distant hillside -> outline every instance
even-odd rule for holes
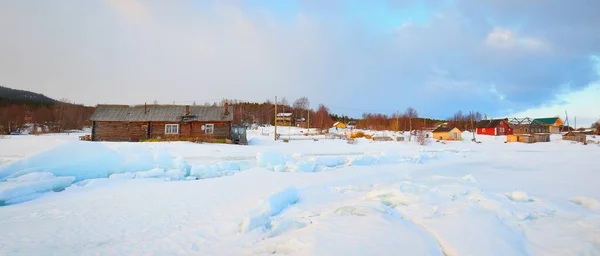
[[[31,92],[29,91],[13,89],[1,86],[0,87],[0,105],[7,105],[11,104],[24,105],[34,105],[38,106],[42,105],[49,106],[57,103],[57,101],[42,94]]]

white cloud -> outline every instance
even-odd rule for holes
[[[511,30],[506,28],[496,27],[488,34],[485,40],[486,45],[492,48],[506,50],[513,50],[517,49],[533,51],[544,51],[549,50],[550,47],[548,43],[541,39],[536,38],[532,37],[528,37],[520,36]]]

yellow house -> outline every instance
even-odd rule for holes
[[[561,117],[552,117],[550,118],[537,118],[532,121],[533,122],[548,127],[548,129],[549,133],[556,134],[560,133],[563,126],[563,121],[559,118]]]
[[[439,140],[462,140],[462,132],[457,128],[456,127],[452,127],[440,126],[433,131],[433,138]]]
[[[346,124],[345,124],[342,122],[337,122],[333,124],[333,127],[336,128],[344,129],[347,128]]]

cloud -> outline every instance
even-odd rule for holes
[[[597,56],[591,56],[590,61],[596,68],[597,80],[581,90],[570,90],[567,84],[561,93],[556,94],[554,98],[543,105],[526,109],[512,114],[512,116],[523,117],[531,117],[560,116],[564,119],[568,113],[569,117],[569,125],[574,126],[576,116],[578,127],[586,127],[600,119],[600,108],[597,107],[600,96],[600,58]]]
[[[540,39],[535,38],[531,37],[518,37],[512,30],[504,28],[496,27],[488,34],[485,40],[485,44],[493,48],[503,50],[512,50],[539,51],[544,51],[549,50],[550,46],[545,42]]]
[[[39,6],[25,1],[0,1],[0,28],[8,40],[0,46],[0,83],[17,88],[34,90],[59,98],[65,97],[85,104],[110,103],[174,102],[181,103],[227,98],[258,101],[277,96],[292,99],[307,95],[314,104],[325,103],[335,112],[360,116],[362,111],[394,112],[412,105],[423,115],[444,118],[459,110],[478,110],[493,115],[505,114],[509,108],[518,111],[548,104],[563,90],[561,86],[568,83],[572,92],[585,90],[596,79],[588,56],[600,50],[599,38],[593,23],[600,20],[590,9],[597,5],[584,7],[567,3],[537,4],[513,0],[499,1],[431,1],[383,0],[370,2],[369,12],[359,12],[365,3],[361,1],[326,1],[302,0],[292,3],[275,1],[72,1]],[[128,19],[114,19],[115,9]],[[86,13],[73,10],[89,9]],[[129,19],[137,22],[133,27]]]
[[[141,0],[106,0],[109,4],[123,15],[130,19],[140,22],[140,21],[144,21],[150,18],[150,11],[144,4]]]

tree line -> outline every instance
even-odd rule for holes
[[[272,100],[266,100],[261,103],[251,102],[236,100],[225,100],[224,102],[233,107],[233,123],[236,124],[250,125],[255,123],[258,124],[273,125],[275,122],[275,113],[292,113],[294,123],[297,121],[310,122],[311,128],[321,128],[323,129],[331,127],[341,116],[331,114],[329,109],[323,104],[319,104],[315,110],[310,107],[310,100],[306,97],[297,98],[291,105],[285,97],[278,101],[276,105]],[[277,112],[275,109],[277,104]]]
[[[0,103],[0,134],[4,134],[21,133],[28,130],[34,133],[63,132],[70,130],[80,130],[90,125],[89,119],[95,108],[71,103],[66,100],[62,100],[54,103],[24,102],[18,102],[4,101]]]

